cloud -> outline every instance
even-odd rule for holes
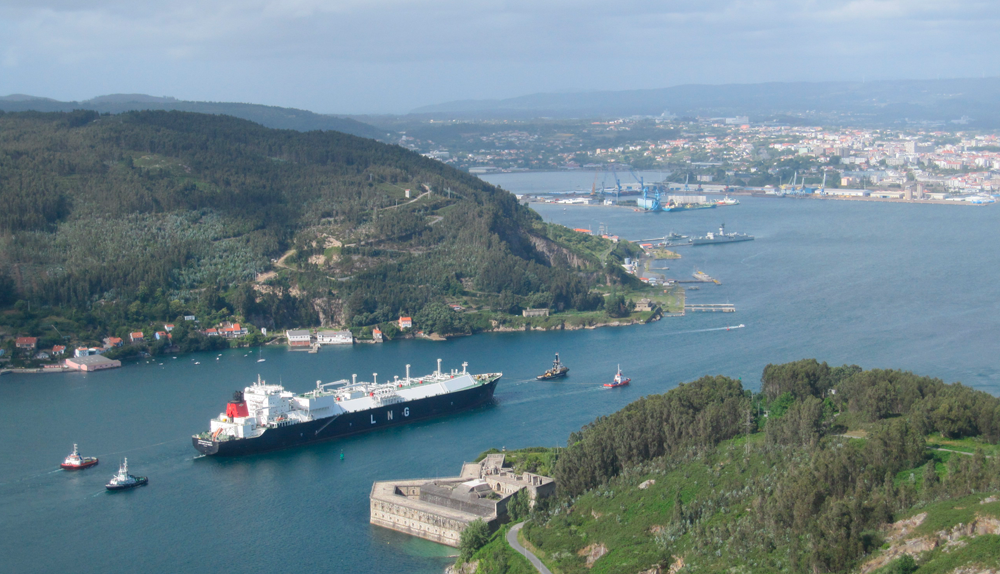
[[[1000,17],[996,4],[977,0],[827,0],[580,1],[340,0],[236,0],[200,1],[39,0],[28,6],[23,1],[0,0],[0,64],[19,73],[0,76],[0,93],[54,86],[51,77],[74,78],[73,68],[116,71],[101,78],[82,78],[75,88],[96,90],[79,98],[114,91],[132,92],[149,85],[157,93],[211,94],[225,100],[227,91],[254,102],[254,94],[270,93],[276,103],[297,102],[310,107],[405,106],[469,97],[502,97],[543,90],[657,87],[681,83],[917,76],[998,74],[1000,65],[988,51],[970,46],[969,38],[991,38]],[[355,85],[359,96],[348,94],[345,85]]]

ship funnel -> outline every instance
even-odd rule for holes
[[[462,373],[465,374],[467,374],[467,370],[468,362],[464,362],[462,363],[463,369]]]
[[[441,374],[441,365],[442,359],[438,358],[440,359],[437,359],[437,375],[440,376]]]
[[[356,384],[356,382],[357,374],[352,374],[352,384]]]
[[[373,373],[373,384],[377,384],[377,373]]]
[[[410,369],[411,365],[407,363],[406,368],[406,380],[408,384],[410,380]]]

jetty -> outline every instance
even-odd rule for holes
[[[736,311],[734,304],[730,304],[694,304],[684,305],[685,312],[689,311],[696,312],[719,312],[730,313]]]

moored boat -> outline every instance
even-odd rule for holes
[[[78,445],[74,443],[73,451],[64,461],[61,465],[61,468],[68,470],[78,470],[91,467],[97,465],[99,461],[97,457],[80,457],[78,450]]]
[[[603,387],[610,388],[614,388],[628,385],[632,379],[624,377],[619,365],[616,375],[611,383],[605,383]]]
[[[106,489],[111,491],[124,490],[148,484],[148,478],[144,476],[135,476],[128,473],[127,459],[126,457],[119,470],[109,483],[106,484]]]

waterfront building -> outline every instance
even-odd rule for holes
[[[309,330],[287,330],[286,335],[289,346],[310,346],[311,342],[311,336]]]
[[[324,345],[352,345],[354,340],[352,334],[349,330],[335,331],[326,330],[317,332],[317,343]]]
[[[534,317],[549,316],[549,308],[540,308],[538,309],[526,309],[522,310],[522,317]]]
[[[122,363],[118,360],[113,360],[101,355],[91,355],[87,356],[70,358],[65,360],[65,366],[70,369],[86,372],[90,372],[94,371],[120,367]]]
[[[505,467],[505,454],[490,454],[480,463],[464,463],[460,476],[437,479],[418,479],[375,482],[370,493],[370,523],[379,526],[454,547],[458,547],[461,533],[470,522],[481,518],[494,530],[507,519],[507,504],[513,495],[523,490],[527,492],[531,506],[540,497],[549,496],[555,492],[555,483],[552,478],[530,473],[515,474],[510,467]]]

